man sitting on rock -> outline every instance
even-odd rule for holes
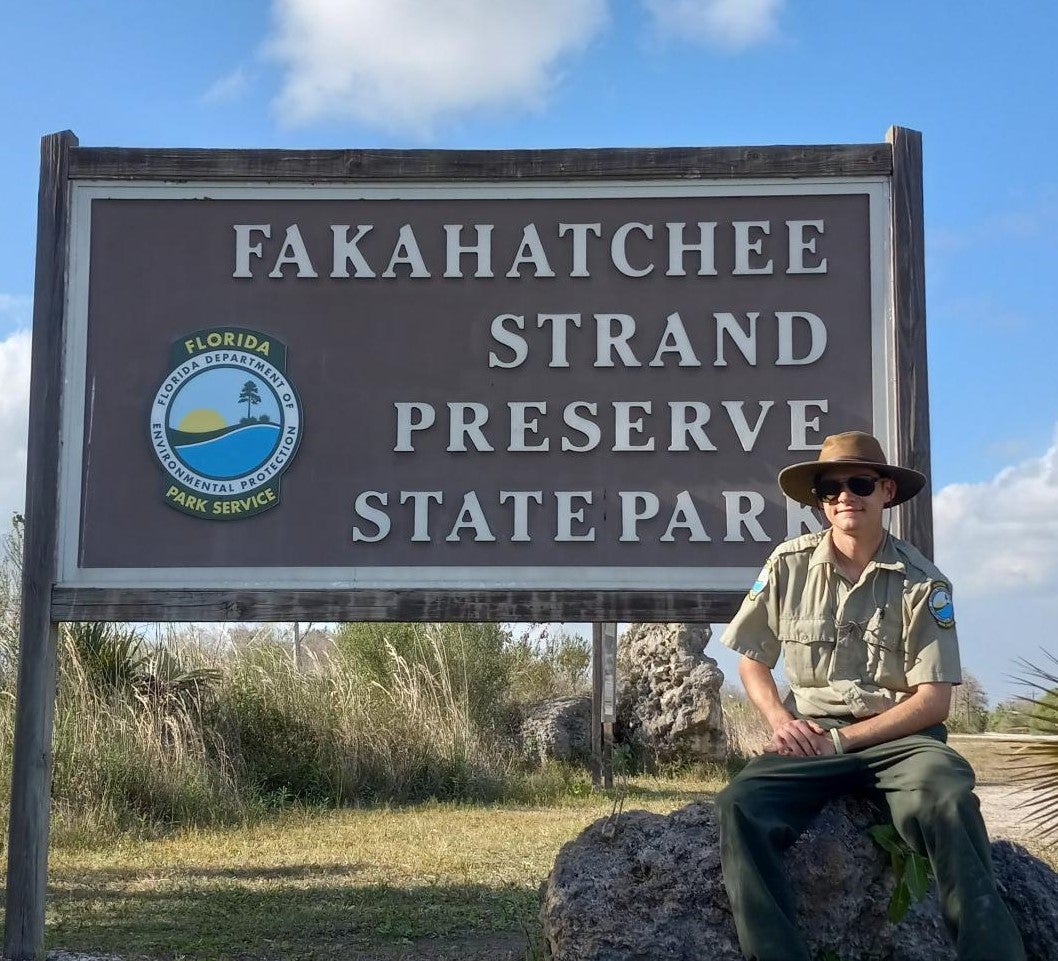
[[[739,671],[748,696],[770,724],[772,739],[718,797],[722,867],[743,954],[754,961],[812,961],[797,927],[793,897],[780,858],[829,799],[848,794],[867,794],[886,803],[897,831],[916,852],[929,857],[938,886],[939,902],[962,961],[1025,961],[1021,938],[995,886],[986,831],[973,790],[975,780],[971,766],[945,743],[952,684],[962,681],[950,583],[928,559],[883,527],[883,511],[916,496],[927,480],[919,471],[888,465],[878,440],[866,433],[850,432],[827,437],[816,461],[795,464],[778,474],[781,490],[803,505],[821,507],[831,527],[784,543],[772,553],[722,640],[742,655]],[[791,692],[784,703],[771,673],[782,653]]]

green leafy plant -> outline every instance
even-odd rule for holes
[[[175,653],[165,647],[149,647],[137,631],[124,625],[108,623],[73,623],[66,627],[72,660],[83,674],[91,687],[102,695],[130,695],[160,707],[194,707],[220,681],[220,671],[209,667],[190,667]]]
[[[931,877],[931,867],[928,859],[914,852],[901,837],[892,823],[872,826],[869,831],[872,840],[890,856],[895,883],[888,909],[889,920],[895,924],[905,917],[913,900],[923,900],[927,894]]]
[[[177,654],[165,647],[159,647],[150,652],[141,666],[141,672],[134,683],[139,694],[162,706],[179,706],[188,707],[199,706],[215,689],[223,676],[218,669],[203,666],[191,667]]]
[[[131,691],[137,679],[141,677],[149,656],[142,638],[137,632],[122,625],[102,623],[73,623],[66,626],[67,636],[78,665],[83,671],[92,687],[102,692],[117,691]]]

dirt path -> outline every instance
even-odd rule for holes
[[[1015,786],[1003,785],[978,785],[976,792],[981,802],[981,811],[991,838],[1003,837],[1013,840],[1020,840],[1028,835],[1028,828],[1025,822],[1025,812],[1018,807],[1023,797],[1022,790]]]

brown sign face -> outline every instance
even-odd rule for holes
[[[405,196],[269,193],[258,188],[197,192],[164,187],[97,190],[74,234],[91,266],[72,299],[84,326],[66,363],[84,370],[84,407],[68,436],[71,476],[79,476],[80,524],[67,523],[65,580],[107,570],[136,583],[142,571],[220,568],[296,571],[302,582],[409,585],[711,587],[725,580],[716,571],[735,570],[731,584],[746,582],[774,544],[803,529],[804,513],[787,505],[774,480],[780,466],[814,458],[825,434],[848,429],[885,430],[875,399],[883,389],[878,229],[869,216],[875,185],[806,185],[738,196],[681,188],[608,195],[568,192],[406,190]],[[283,446],[283,416],[297,420],[292,456],[281,458],[282,491],[252,477]],[[166,468],[155,426],[161,422],[179,468]],[[230,452],[255,437],[261,450]]]

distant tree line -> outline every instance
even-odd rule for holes
[[[1031,733],[1054,734],[1053,724],[1047,724],[1047,714],[1053,714],[1058,718],[1058,688],[1040,691],[1035,697],[1017,696],[1005,699],[990,709],[987,695],[980,681],[973,674],[965,673],[963,683],[953,688],[951,708],[947,722],[948,730],[953,733]]]

